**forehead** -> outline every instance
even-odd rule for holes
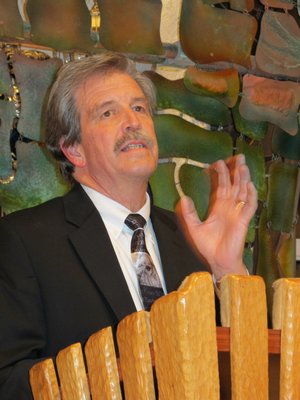
[[[97,116],[106,106],[121,105],[126,105],[131,104],[137,101],[142,102],[148,107],[148,103],[147,99],[138,83],[129,75],[126,73],[116,72],[112,72],[108,74],[95,74],[87,78],[79,87],[75,93],[75,97],[76,105],[82,118],[85,113],[90,117]]]
[[[78,88],[76,91],[76,95],[79,100],[81,96],[87,97],[95,95],[99,96],[103,96],[112,97],[115,95],[119,96],[121,93],[130,95],[131,94],[138,95],[142,97],[145,97],[142,89],[139,85],[131,76],[126,73],[115,71],[103,74],[94,74],[86,79]]]

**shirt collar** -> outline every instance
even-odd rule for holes
[[[101,216],[106,227],[110,229],[115,238],[119,236],[124,227],[124,222],[127,216],[132,212],[121,204],[104,195],[89,187],[82,185],[83,188],[97,209]],[[148,193],[146,193],[146,199],[145,203],[141,209],[136,212],[144,217],[147,225],[150,217],[150,199]]]

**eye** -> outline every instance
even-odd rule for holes
[[[103,111],[102,116],[104,118],[108,118],[112,115],[112,111],[110,110],[108,110],[104,112]]]
[[[141,112],[146,112],[146,111],[145,107],[140,105],[137,105],[132,108],[135,110],[135,111],[140,113]]]

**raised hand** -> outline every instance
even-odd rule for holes
[[[221,160],[216,162],[209,167],[209,172],[211,176],[212,187],[208,217],[203,222],[199,218],[193,202],[189,197],[185,196],[179,202],[177,208],[177,213],[186,234],[192,245],[198,253],[201,259],[205,261],[217,280],[226,274],[230,273],[239,274],[245,274],[246,270],[242,259],[245,240],[249,223],[255,212],[257,205],[257,192],[251,179],[249,170],[245,162],[245,158],[243,154],[232,157],[225,161]]]

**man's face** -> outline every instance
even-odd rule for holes
[[[82,142],[76,146],[82,157],[82,163],[76,167],[75,178],[81,182],[91,186],[108,195],[111,185],[118,185],[120,180],[129,182],[133,180],[146,182],[156,168],[158,156],[158,147],[152,119],[147,101],[139,85],[127,74],[117,72],[104,76],[93,76],[77,91],[76,98],[77,106],[80,112]]]

